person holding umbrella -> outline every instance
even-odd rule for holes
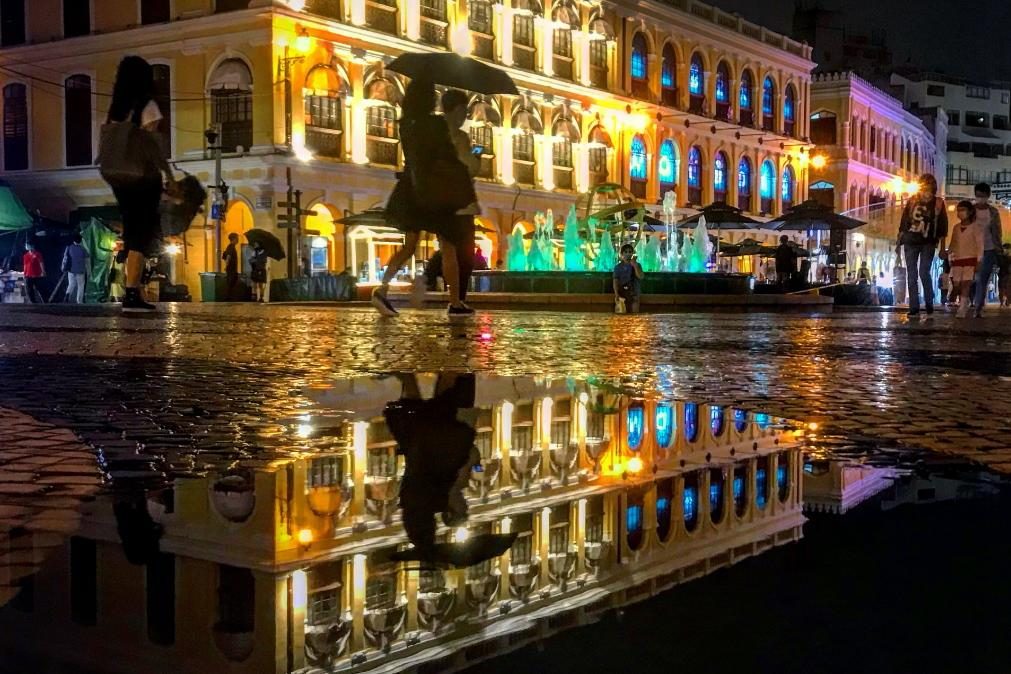
[[[244,234],[252,249],[248,261],[250,272],[250,280],[253,285],[254,295],[254,302],[266,302],[266,287],[268,279],[268,265],[269,259],[282,260],[286,257],[282,243],[275,235],[268,231],[262,229],[254,228]]]

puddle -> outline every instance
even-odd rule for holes
[[[103,412],[65,422],[94,448],[106,488],[76,507],[73,535],[37,532],[9,511],[0,538],[0,585],[8,588],[0,614],[0,648],[12,671],[180,672],[451,671],[617,671],[635,651],[644,653],[636,672],[658,672],[718,655],[718,635],[734,634],[736,643],[783,643],[811,629],[824,649],[853,648],[853,641],[831,637],[856,621],[923,625],[923,633],[945,629],[945,608],[910,618],[902,565],[918,562],[907,553],[927,545],[911,579],[931,568],[935,587],[973,558],[971,536],[955,548],[931,534],[966,531],[964,517],[1008,515],[1006,481],[975,467],[926,453],[819,435],[817,425],[707,401],[703,391],[676,397],[636,382],[583,378],[550,379],[426,373],[313,383],[264,395],[259,416],[236,404],[222,410],[214,395],[252,401],[247,391],[197,386],[162,397],[157,407],[133,408],[111,388],[102,395]],[[418,488],[420,475],[439,483],[438,470],[464,439],[481,461],[460,480],[470,513],[466,521],[437,521],[433,544],[463,548],[490,534],[509,536],[507,553],[473,564],[390,562],[408,547],[398,492],[456,508],[443,492]],[[765,654],[757,671],[820,671],[813,648],[786,655]],[[1009,588],[987,561],[974,579],[1007,605]],[[871,610],[882,589],[895,594],[881,609]],[[973,606],[957,593],[937,592],[961,606]],[[425,460],[409,470],[401,450]],[[726,662],[749,662],[739,653],[725,655]],[[137,375],[146,387],[165,380]]]

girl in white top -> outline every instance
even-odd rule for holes
[[[958,224],[953,228],[947,253],[951,266],[951,281],[955,290],[959,296],[959,306],[956,316],[962,318],[968,315],[970,302],[970,291],[977,267],[983,255],[984,243],[984,231],[982,225],[975,221],[976,210],[972,203],[966,200],[957,205]]]

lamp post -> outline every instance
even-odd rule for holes
[[[285,38],[281,43],[284,51],[278,62],[278,78],[283,80],[284,86],[285,121],[285,144],[289,151],[292,149],[293,133],[293,125],[292,121],[293,111],[291,76],[291,66],[295,63],[302,62],[311,50],[312,46],[312,40],[305,29],[302,29],[294,41],[296,55],[290,56],[291,46]]]

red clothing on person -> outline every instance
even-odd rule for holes
[[[23,265],[24,275],[28,278],[41,278],[44,276],[43,257],[38,251],[32,250],[24,253],[23,258]]]

